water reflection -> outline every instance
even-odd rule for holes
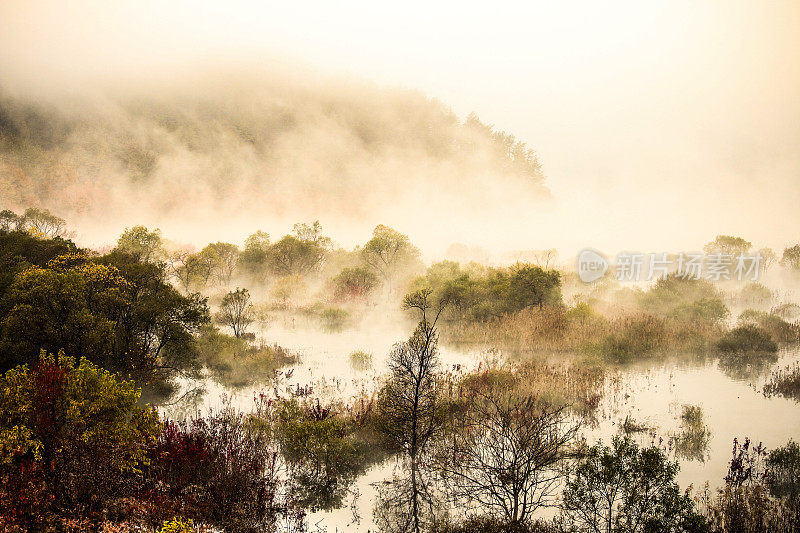
[[[657,444],[682,463],[678,481],[683,487],[702,486],[707,480],[712,487],[720,486],[727,471],[733,437],[763,441],[768,448],[784,445],[790,438],[800,439],[800,403],[780,396],[768,398],[761,392],[770,370],[795,364],[800,358],[798,348],[784,348],[774,357],[704,359],[680,356],[664,361],[608,370],[603,396],[582,430],[582,437],[590,444],[601,438],[606,442],[620,432],[629,432],[640,445]],[[276,343],[298,355],[299,360],[273,373],[271,379],[237,389],[220,384],[209,375],[199,383],[183,383],[183,397],[160,407],[165,414],[180,418],[221,405],[223,396],[235,407],[249,410],[255,393],[287,398],[297,394],[350,401],[371,393],[379,386],[381,377],[386,372],[385,359],[395,341],[407,338],[412,326],[391,315],[373,318],[356,329],[346,329],[338,333],[320,332],[313,324],[291,323],[286,327],[280,324],[264,331],[264,342]],[[387,495],[402,488],[402,480],[390,463],[376,465],[359,477],[351,487],[328,502],[319,502],[319,508],[341,507],[330,511],[318,510],[310,514],[311,529],[359,531],[376,530],[375,515],[371,511],[380,500],[378,492]],[[440,349],[443,369],[468,371],[504,356],[500,351],[442,345]],[[354,350],[373,355],[371,365],[350,364]]]

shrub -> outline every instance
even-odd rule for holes
[[[379,284],[379,280],[377,276],[373,271],[363,267],[355,267],[353,268],[345,268],[336,276],[331,280],[334,288],[334,296],[337,300],[342,301],[352,300],[359,301],[366,301],[370,295]]]
[[[349,319],[349,314],[346,310],[336,307],[327,307],[322,309],[319,315],[319,319],[324,330],[331,332],[337,332],[342,330],[346,326]]]
[[[355,477],[364,472],[368,462],[366,444],[357,438],[349,418],[339,413],[337,407],[310,403],[302,404],[294,400],[283,404],[277,428],[277,436],[282,454],[291,470],[293,485],[299,504],[313,508],[328,510],[339,507]]]
[[[769,454],[762,445],[752,446],[748,438],[741,442],[734,438],[733,453],[724,487],[711,496],[708,485],[698,499],[712,531],[743,533],[795,533],[800,527],[800,498],[796,497],[798,457],[800,453],[792,443]]]
[[[655,447],[640,449],[628,438],[614,437],[610,448],[599,443],[588,449],[585,456],[569,476],[563,495],[562,519],[566,525],[589,531],[601,530],[634,532],[641,531],[655,531],[664,532],[694,530],[702,530],[703,520],[695,511],[693,503],[687,494],[681,492],[675,480],[679,468],[677,464],[669,462],[661,451]]]
[[[273,442],[269,420],[274,409],[271,402],[261,401],[257,405],[257,415],[246,416],[228,407],[219,412],[180,423],[168,422],[150,452],[152,465],[147,474],[149,489],[146,493],[154,518],[179,514],[227,530],[240,532],[273,531],[279,518],[300,519],[302,514],[297,512],[282,492],[277,449]]]
[[[354,351],[349,356],[349,360],[351,368],[356,371],[366,371],[373,368],[373,356],[371,353],[363,351]]]
[[[770,492],[775,496],[780,497],[787,497],[796,500],[800,497],[800,445],[791,439],[785,446],[769,451],[766,462],[766,474],[770,488]]]
[[[223,333],[210,325],[202,329],[197,341],[197,348],[203,362],[210,372],[213,378],[223,384],[233,387],[241,387],[258,383],[264,383],[274,380],[276,371],[284,366],[297,363],[299,359],[297,355],[277,345],[271,345],[261,344],[255,347],[249,343],[247,338],[239,338]]]
[[[140,393],[131,382],[118,382],[112,374],[83,359],[76,365],[74,359],[60,355],[54,356],[43,353],[33,369],[23,366],[7,372],[0,380],[0,510],[12,523],[32,529],[44,528],[43,522],[55,516],[77,516],[94,519],[107,512],[112,502],[135,493],[138,477],[149,460],[146,452],[157,431],[158,418],[154,410],[137,406]]]
[[[559,529],[555,525],[540,521],[527,524],[516,522],[505,522],[494,517],[476,516],[457,523],[448,522],[438,525],[434,529],[434,533],[558,533]]]
[[[778,349],[777,345],[763,328],[751,325],[743,325],[735,328],[724,335],[717,344],[717,349],[724,354],[751,353],[775,353]]]
[[[704,424],[702,407],[693,405],[683,405],[681,415],[681,429],[675,440],[676,452],[676,456],[684,459],[697,460],[704,462],[711,437],[711,433],[708,427]]]

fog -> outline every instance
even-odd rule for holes
[[[349,3],[327,6],[314,4],[103,2],[4,2],[0,8],[0,77],[4,141],[0,165],[1,207],[45,206],[68,219],[83,244],[110,243],[124,227],[138,223],[160,227],[170,239],[198,244],[221,239],[239,242],[256,228],[281,235],[296,221],[317,219],[344,247],[365,241],[374,225],[384,222],[407,234],[433,259],[455,241],[496,252],[559,247],[564,258],[586,245],[605,250],[677,251],[697,248],[721,232],[779,249],[797,240],[800,196],[800,53],[794,32],[800,23],[800,8],[789,3],[764,7],[747,2],[674,2],[549,5],[502,3],[491,9],[441,4],[390,9]],[[544,178],[543,184],[499,163],[486,136],[474,135],[462,125],[470,111],[536,150]]]

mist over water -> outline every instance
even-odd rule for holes
[[[442,468],[430,477],[453,475],[456,440],[481,433],[461,422],[484,409],[481,394],[497,394],[515,416],[551,409],[567,412],[555,428],[580,425],[557,466],[574,467],[585,447],[623,434],[680,462],[679,487],[725,487],[733,439],[749,437],[773,450],[800,436],[800,244],[800,5],[709,1],[509,2],[478,7],[413,1],[402,6],[253,2],[5,2],[0,4],[0,212],[0,267],[0,355],[38,354],[27,335],[92,351],[136,381],[164,421],[190,421],[234,407],[242,421],[268,402],[262,424],[289,510],[308,514],[310,530],[375,531],[381,489],[414,472],[419,456]],[[429,380],[433,426],[447,436],[420,454],[386,427],[409,381],[398,362],[420,331],[433,335],[414,355],[423,358],[438,348]],[[346,496],[330,509],[288,501],[305,489],[302,470],[331,445],[353,453],[327,481]],[[716,254],[769,256],[751,278],[681,277],[675,268],[678,253]],[[670,254],[669,272],[628,282],[615,277],[617,253]],[[576,255],[584,249],[602,270],[589,284],[576,273]],[[463,519],[468,506],[448,492],[441,515]],[[288,457],[292,437],[304,444],[318,438],[295,464]],[[62,298],[75,330],[64,333],[62,314],[46,305]],[[35,224],[49,214],[67,221],[48,235]],[[449,491],[449,483],[432,484],[431,503]],[[556,507],[536,510],[535,519],[555,517]],[[434,310],[443,312],[434,333],[429,321]],[[84,328],[98,346],[82,344]],[[73,240],[86,254],[55,236]]]
[[[800,14],[788,4],[770,11],[740,1],[729,7],[657,2],[645,7],[623,2],[599,10],[588,4],[562,10],[531,5],[493,25],[498,14],[428,5],[429,17],[371,11],[350,19],[325,8],[200,4],[190,11],[181,5],[74,3],[70,9],[48,2],[6,3],[0,10],[0,54],[3,152],[0,167],[3,206],[17,208],[38,204],[68,218],[86,244],[108,244],[123,227],[137,223],[161,227],[169,238],[199,245],[216,240],[238,241],[259,228],[278,234],[299,220],[319,220],[347,248],[362,240],[377,223],[384,223],[408,233],[429,257],[440,257],[453,241],[482,246],[496,256],[509,250],[559,248],[564,258],[589,245],[613,254],[624,249],[676,251],[697,248],[716,234],[740,234],[752,241],[779,248],[792,243],[800,218],[798,139],[800,74],[792,29]],[[521,180],[497,162],[487,141],[460,127],[472,110],[485,122],[517,136],[538,154],[542,176]],[[462,33],[471,31],[496,41],[464,42]],[[410,16],[416,33],[403,35]]]

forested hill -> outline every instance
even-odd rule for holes
[[[467,208],[471,202],[485,202],[502,190],[538,199],[548,195],[539,161],[525,143],[480,121],[474,114],[462,121],[444,105],[417,92],[342,82],[314,83],[293,79],[251,81],[208,77],[198,79],[182,88],[73,92],[69,96],[29,97],[21,93],[0,92],[0,202],[5,208],[47,207],[67,216],[99,209],[126,209],[133,204],[160,212],[179,211],[185,205],[241,210],[259,209],[291,215],[298,204],[315,211],[318,216],[343,210],[357,216],[414,195],[440,199],[459,198]],[[354,210],[352,198],[360,199]]]

